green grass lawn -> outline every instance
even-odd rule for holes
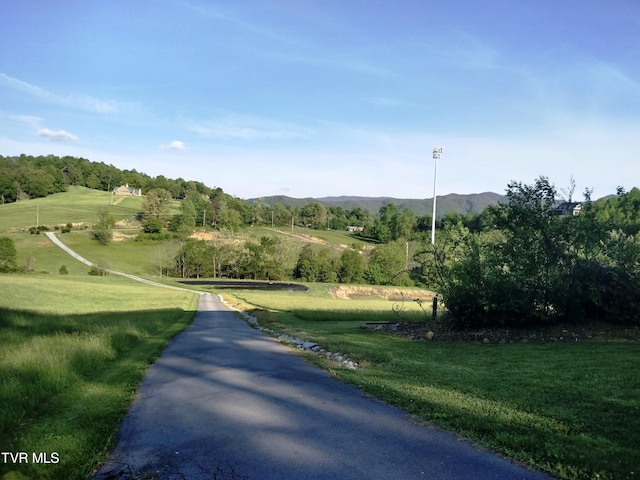
[[[4,452],[21,452],[38,453],[56,454],[60,462],[53,464],[0,464],[0,478],[84,479],[98,463],[105,460],[108,449],[113,446],[121,418],[126,413],[138,384],[147,368],[161,352],[169,339],[187,326],[196,314],[198,296],[187,292],[159,289],[118,277],[15,275],[0,275],[0,436],[0,450]]]
[[[94,224],[97,220],[97,211],[101,208],[107,208],[116,221],[130,220],[141,211],[143,197],[115,197],[111,206],[111,193],[80,187],[70,186],[68,191],[47,196],[48,197],[20,201],[15,203],[0,205],[0,233],[12,229],[27,229],[37,224],[52,227],[56,225],[64,225],[68,223],[81,224]]]
[[[348,370],[312,354],[307,355],[308,359],[330,370],[337,378],[356,385],[368,393],[412,413],[418,421],[427,421],[477,442],[486,447],[559,478],[574,479],[632,479],[640,474],[640,344],[630,341],[592,341],[576,343],[493,345],[412,341],[359,328],[367,321],[381,321],[393,319],[390,302],[377,299],[370,302],[366,300],[341,300],[330,298],[326,289],[319,286],[305,293],[235,292],[226,294],[242,303],[272,310],[261,318],[269,327],[320,343],[330,351],[345,353],[362,366],[357,370]]]
[[[171,262],[178,248],[174,241],[140,242],[135,241],[136,232],[125,238],[118,238],[106,245],[102,245],[93,239],[91,233],[81,231],[58,235],[61,241],[79,254],[96,264],[108,268],[138,275],[153,276],[159,276],[161,267],[166,268],[169,262]]]

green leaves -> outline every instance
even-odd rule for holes
[[[540,177],[532,186],[513,181],[509,186],[506,203],[487,209],[483,231],[474,234],[456,222],[445,222],[435,249],[422,253],[422,272],[436,279],[448,310],[458,323],[467,326],[492,325],[515,325],[541,322],[580,321],[586,318],[607,318],[612,321],[637,322],[640,315],[640,288],[640,243],[637,238],[621,230],[610,230],[611,223],[605,223],[598,218],[611,207],[594,206],[588,200],[578,217],[557,215],[555,207],[556,190],[545,177]],[[633,200],[623,196],[615,200],[620,203],[618,219],[630,217],[622,212],[634,211]],[[626,220],[625,225],[633,225],[632,221]]]

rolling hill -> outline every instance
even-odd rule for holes
[[[327,207],[341,207],[347,210],[361,208],[370,212],[375,215],[383,205],[395,203],[400,209],[407,208],[411,210],[418,216],[423,216],[432,212],[433,204],[433,199],[402,199],[390,197],[370,197],[348,196],[313,198],[294,198],[286,196],[271,196],[267,197],[248,199],[249,202],[262,202],[273,207],[276,203],[295,208],[301,208],[312,202],[318,202]],[[458,194],[450,194],[437,197],[436,207],[438,218],[451,211],[462,214],[473,213],[481,213],[487,206],[499,203],[505,196],[492,192],[462,195]]]

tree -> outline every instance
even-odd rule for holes
[[[248,251],[246,261],[242,267],[242,276],[254,279],[279,280],[285,277],[285,267],[280,257],[279,252],[281,241],[279,237],[265,236],[261,236],[259,243],[250,241],[245,244]]]
[[[170,231],[181,233],[185,235],[190,235],[196,224],[196,210],[193,202],[188,196],[182,202],[180,207],[181,213],[174,215],[170,223],[169,228]],[[197,194],[197,192],[192,192]]]
[[[156,233],[160,233],[164,225],[160,220],[156,219],[150,219],[143,223],[143,229],[144,233],[154,234]]]
[[[147,194],[142,206],[143,214],[146,218],[152,218],[162,220],[167,219],[169,206],[172,199],[171,194],[168,190],[161,188],[157,188],[149,191]]]
[[[592,221],[582,223],[584,219],[558,216],[555,211],[556,190],[545,177],[539,177],[532,186],[513,181],[508,187],[506,203],[490,207],[486,215],[487,227],[480,233],[471,233],[462,223],[462,219],[447,221],[433,253],[439,288],[449,312],[458,323],[469,326],[489,324],[511,325],[564,320],[578,320],[584,317],[594,274],[592,264],[587,260],[587,250],[584,246],[593,243],[597,228],[587,235],[580,233],[582,227],[586,231],[594,227]]]
[[[327,227],[327,210],[324,206],[317,202],[312,202],[303,207],[300,213],[300,220],[304,226],[308,226],[315,229],[322,229]]]
[[[338,281],[337,266],[335,259],[331,257],[330,249],[324,248],[316,253],[311,245],[306,244],[302,249],[299,255],[297,263],[294,272],[294,278],[309,282],[334,282]]]
[[[314,249],[307,243],[302,249],[299,255],[294,272],[294,278],[301,280],[301,281],[312,282],[316,281],[317,272],[316,267]]]
[[[0,203],[11,203],[17,201],[17,189],[14,181],[10,178],[2,176],[0,179]]]
[[[377,246],[372,250],[370,254],[367,268],[365,272],[365,277],[370,284],[381,285],[395,284],[398,285],[409,284],[410,282],[406,268],[406,264],[405,247],[404,242],[393,242]]]
[[[221,215],[224,215],[224,213],[228,208],[226,196],[221,188],[218,187],[213,190],[210,195],[211,209],[211,226],[217,227],[218,222]]]
[[[224,229],[233,232],[237,231],[241,227],[242,223],[241,215],[238,211],[234,209],[227,208],[219,212],[217,219],[217,223],[216,227],[219,229]]]
[[[543,319],[557,313],[557,296],[565,289],[563,283],[571,263],[568,255],[571,242],[569,224],[556,214],[555,207],[557,192],[546,177],[539,177],[533,185],[524,185],[519,182],[511,182],[508,186],[506,203],[495,207],[494,225],[505,233],[506,239],[504,243],[498,246],[501,259],[500,269],[509,272],[509,278],[513,284],[512,295],[517,296],[521,314],[531,319]]]
[[[416,221],[415,215],[411,209],[404,208],[393,215],[391,219],[391,234],[393,239],[396,240],[401,238],[405,239],[409,239],[413,231],[414,225]]]
[[[93,234],[95,239],[99,241],[100,244],[105,245],[111,242],[113,235],[113,228],[116,222],[107,209],[100,209],[97,214],[98,218],[97,223],[93,227]]]
[[[207,245],[204,240],[196,240],[190,239],[183,242],[174,260],[174,270],[181,278],[197,278],[201,276],[207,276],[212,273],[213,267]]]
[[[16,262],[17,256],[17,251],[14,242],[11,238],[7,237],[0,237],[0,272],[4,273],[8,273],[18,271]]]
[[[364,275],[366,267],[365,261],[363,255],[359,252],[353,249],[345,249],[340,256],[339,266],[339,280],[343,283],[362,283],[364,280]]]

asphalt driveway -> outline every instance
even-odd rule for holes
[[[356,388],[334,380],[325,371],[306,363],[282,344],[252,328],[221,305],[217,297],[207,294],[201,296],[199,311],[192,325],[172,341],[143,379],[136,399],[122,424],[116,449],[95,478],[100,480],[138,478],[192,479],[425,479],[546,479],[551,478],[515,465],[492,453],[480,450],[448,433],[426,426],[418,426],[403,412],[366,395]]]

